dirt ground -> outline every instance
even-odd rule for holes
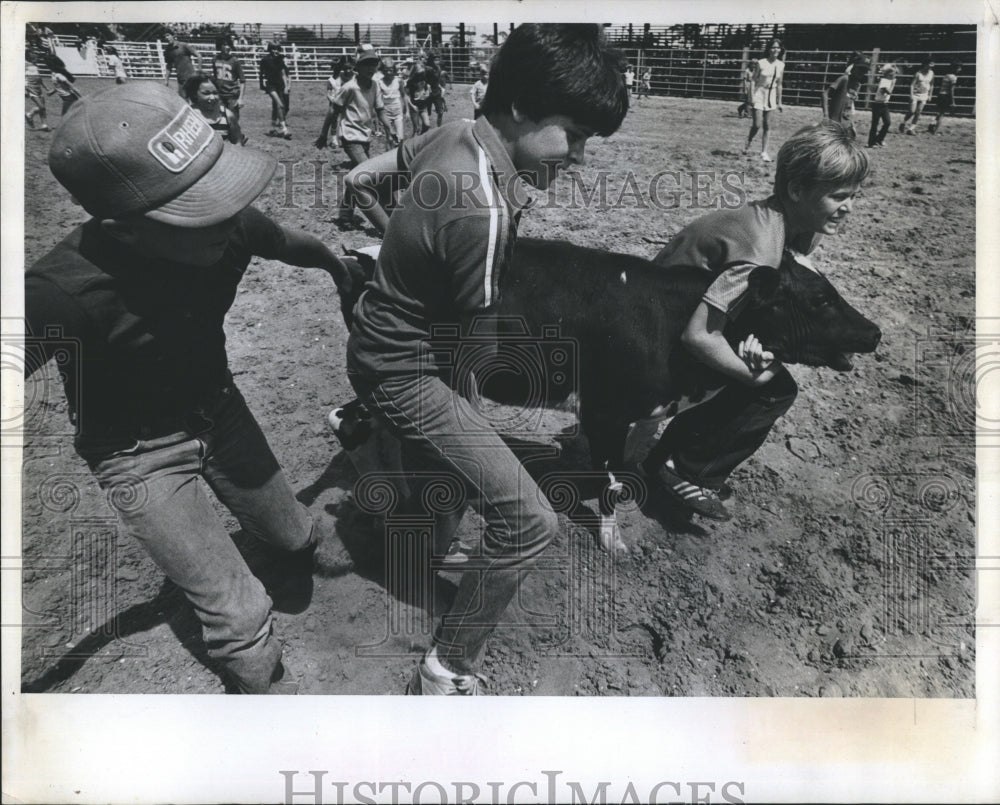
[[[974,444],[975,294],[975,142],[973,121],[948,119],[941,134],[890,135],[886,148],[869,152],[874,170],[842,233],[823,242],[814,260],[856,307],[881,326],[884,338],[875,355],[858,356],[852,373],[793,367],[801,395],[761,450],[733,475],[730,523],[684,518],[655,492],[619,511],[627,553],[611,556],[597,546],[591,520],[598,508],[593,489],[583,488],[579,507],[523,589],[491,641],[484,667],[490,693],[499,695],[969,697],[975,696],[974,571],[976,520]],[[346,332],[327,276],[260,260],[251,265],[227,321],[231,368],[298,494],[319,520],[326,536],[319,552],[312,605],[300,615],[277,614],[277,629],[303,694],[401,694],[432,629],[432,614],[386,582],[384,541],[365,533],[347,500],[357,476],[324,422],[328,409],[353,397],[343,372]],[[35,692],[136,693],[221,693],[224,686],[204,652],[193,611],[136,544],[117,536],[113,512],[71,445],[63,395],[52,366],[30,385],[23,483],[23,691]],[[521,233],[651,257],[671,235],[720,200],[763,197],[773,179],[773,166],[741,151],[747,126],[730,103],[651,97],[633,108],[618,134],[592,143],[579,179],[591,189],[602,171],[609,175],[606,203],[568,211],[569,180],[522,217]],[[252,144],[296,166],[290,186],[282,168],[257,205],[282,223],[314,233],[336,249],[376,244],[373,230],[342,232],[334,225],[343,152],[313,148],[326,105],[319,83],[294,88],[290,142],[266,137],[268,109],[263,95],[251,86],[243,119]],[[25,260],[29,265],[85,218],[46,170],[49,134],[27,131],[25,186]],[[566,413],[545,415],[555,449],[538,467],[573,474],[588,469],[583,439],[557,435],[575,420]],[[797,128],[819,119],[819,109],[788,108],[776,117],[771,153]],[[472,114],[467,86],[453,86],[446,119]],[[660,186],[662,206],[649,205],[645,188],[661,170]],[[437,574],[433,598],[445,597],[456,575]],[[475,545],[478,523],[468,515],[461,534]],[[79,80],[85,94],[107,85],[93,79]],[[867,135],[868,113],[859,112],[859,129]],[[321,198],[311,177],[321,167]],[[219,507],[238,541],[235,521]]]

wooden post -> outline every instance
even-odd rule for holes
[[[499,32],[498,27],[498,23],[493,23],[493,37],[494,45],[497,46],[499,45],[498,36]]]
[[[708,50],[705,50],[703,56],[701,79],[700,97],[704,100],[705,94],[705,83],[707,67]]]
[[[870,109],[872,94],[872,87],[877,84],[878,76],[878,68],[880,57],[880,48],[873,48],[868,81],[868,85],[866,88],[865,105],[865,109]]]
[[[459,47],[465,49],[465,23],[459,23]]]
[[[354,23],[354,37],[355,47],[359,46],[361,42],[360,27],[360,23]]]

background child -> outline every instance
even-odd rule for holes
[[[354,67],[353,62],[348,56],[343,56],[331,63],[331,74],[327,80],[327,90],[328,110],[323,123],[320,134],[315,143],[316,147],[321,149],[329,146],[329,135],[331,130],[336,131],[338,118],[343,109],[335,102],[343,85],[352,79],[354,75]]]
[[[425,68],[421,63],[415,63],[412,68],[406,81],[406,104],[409,111],[414,136],[426,132],[430,127],[429,111],[430,107],[430,88],[427,81]]]
[[[935,101],[937,112],[936,120],[927,128],[931,134],[939,132],[943,117],[954,107],[954,91],[958,75],[962,68],[962,63],[953,61],[948,72],[943,77]]]
[[[127,78],[125,67],[122,59],[114,46],[107,46],[104,48],[106,65],[115,77],[115,84],[123,84]]]
[[[488,68],[484,65],[479,65],[479,78],[476,83],[471,87],[470,94],[473,105],[473,119],[477,119],[482,113],[481,107],[487,91],[489,76]],[[631,83],[628,78],[629,73],[626,73],[626,86],[628,91],[631,92]]]
[[[246,83],[241,61],[232,51],[232,46],[229,36],[223,36],[216,39],[217,53],[212,62],[212,74],[222,102],[225,107],[233,113],[238,121],[244,97]]]
[[[821,96],[823,116],[845,127],[852,138],[856,138],[856,132],[853,121],[854,106],[857,98],[859,89],[866,79],[869,67],[868,61],[860,56],[851,62],[847,72],[832,83]]]
[[[290,77],[282,53],[281,46],[274,41],[267,45],[267,53],[259,61],[259,76],[260,88],[270,98],[272,107],[271,111],[272,127],[266,136],[280,136],[286,139],[292,139],[286,121],[290,103]]]
[[[389,124],[385,131],[387,143],[390,147],[396,147],[405,137],[402,81],[397,74],[395,63],[391,59],[387,59],[382,62],[381,75],[377,80],[380,86],[383,100],[385,116]]]
[[[822,235],[836,235],[870,169],[867,156],[841,125],[828,120],[800,130],[784,143],[777,157],[773,196],[734,210],[722,210],[703,216],[680,231],[654,260],[662,266],[701,266],[715,277],[685,329],[682,343],[695,359],[732,380],[716,397],[677,416],[640,466],[649,477],[658,477],[666,491],[687,510],[719,521],[731,517],[717,494],[732,471],[760,448],[777,419],[791,407],[798,389],[790,373],[750,337],[735,350],[724,336],[725,325],[737,315],[749,289],[748,278],[758,266],[779,266],[786,248],[803,255],[812,251]]]
[[[191,105],[195,108],[214,130],[218,131],[224,140],[237,145],[245,145],[247,138],[243,135],[237,115],[222,103],[221,97],[214,79],[209,76],[197,75],[189,79],[185,87],[185,93]]]
[[[58,69],[53,69],[51,75],[53,86],[53,90],[49,94],[58,94],[62,101],[62,106],[61,113],[63,117],[76,101],[82,97],[80,92],[76,89],[73,83],[76,79],[70,74]]]
[[[754,66],[748,63],[743,70],[741,88],[741,96],[743,100],[738,107],[738,117],[742,119],[749,116],[753,101],[753,86]]]
[[[884,147],[884,140],[891,125],[891,116],[889,111],[888,104],[895,86],[897,70],[894,64],[886,64],[881,67],[880,76],[871,105],[872,118],[868,141],[868,148]]]
[[[338,126],[338,132],[340,143],[352,166],[357,166],[370,156],[371,141],[377,122],[388,130],[389,126],[385,113],[381,84],[372,78],[379,64],[380,59],[372,44],[362,44],[358,51],[355,62],[356,76],[342,86],[335,99],[335,104],[342,108]],[[346,227],[354,226],[354,196],[349,186],[345,186],[344,194],[336,223]]]
[[[35,129],[35,116],[41,124],[37,128],[42,131],[52,131],[47,122],[47,114],[45,98],[45,94],[54,94],[52,90],[45,84],[38,67],[30,53],[25,51],[25,98],[30,106],[24,115],[30,128]]]
[[[758,60],[754,66],[752,83],[753,87],[752,118],[751,126],[744,151],[749,151],[753,140],[758,131],[762,131],[761,138],[761,160],[770,162],[771,158],[767,150],[769,135],[771,112],[776,109],[782,111],[782,87],[784,64],[780,57],[784,51],[780,40],[774,39],[769,43],[766,56]]]
[[[910,89],[910,108],[899,127],[899,132],[915,136],[914,128],[918,122],[922,111],[928,99],[934,83],[933,59],[928,55],[923,60],[913,77]]]

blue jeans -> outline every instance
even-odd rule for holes
[[[487,522],[482,544],[482,560],[466,565],[452,606],[435,635],[436,650],[449,666],[460,672],[474,673],[481,661],[486,640],[517,591],[520,578],[557,534],[557,516],[530,475],[505,443],[466,399],[437,377],[417,373],[376,379],[349,371],[350,382],[366,407],[402,441],[404,470],[435,470],[455,480]],[[452,538],[464,512],[464,507],[435,515],[434,534],[435,553],[443,552]],[[413,511],[433,504],[433,495],[425,495],[419,487],[411,484],[412,494],[406,505]]]
[[[770,382],[758,388],[736,383],[729,384],[717,395],[706,402],[680,414],[670,423],[658,443],[643,461],[644,468],[652,475],[669,458],[673,458],[677,473],[684,480],[702,487],[718,490],[735,468],[755,453],[764,442],[777,420],[789,410],[797,395],[797,384],[784,366]]]
[[[281,658],[282,647],[273,634],[270,598],[249,568],[214,510],[200,478],[234,515],[245,532],[284,550],[295,551],[311,543],[313,525],[311,515],[297,500],[246,403],[236,387],[229,384],[210,407],[189,418],[197,422],[167,435],[136,441],[132,446],[102,455],[93,444],[77,446],[102,488],[119,492],[110,495],[126,532],[141,542],[155,563],[186,595],[201,622],[209,656],[217,660],[242,693],[265,693]]]

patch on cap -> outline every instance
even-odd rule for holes
[[[211,144],[215,135],[214,131],[197,111],[190,107],[184,107],[168,124],[148,141],[148,150],[165,168],[175,173],[182,173],[204,149]]]

